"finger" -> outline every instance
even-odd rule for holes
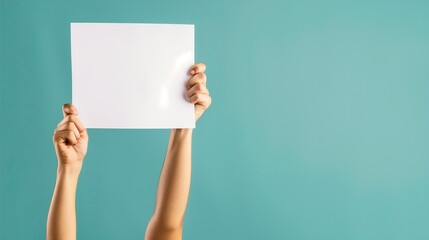
[[[189,89],[194,85],[198,83],[202,83],[202,84],[206,85],[207,78],[205,74],[206,73],[199,73],[195,75],[190,79],[188,80],[187,85],[187,89]]]
[[[201,63],[197,63],[190,68],[189,71],[190,74],[193,75],[195,74],[204,72],[206,70],[206,66],[205,64],[200,62]]]
[[[85,127],[84,126],[80,120],[79,117],[73,114],[72,115],[68,115],[64,117],[64,119],[56,126],[59,126],[65,123],[66,122],[73,122],[76,126],[79,132],[81,133],[85,131]]]
[[[196,105],[200,105],[206,108],[210,106],[211,102],[211,98],[210,96],[206,94],[196,93],[190,97],[190,101]]]
[[[68,115],[72,114],[77,115],[78,113],[77,109],[71,104],[64,104],[62,108],[63,110],[63,116],[66,117]]]
[[[58,141],[73,145],[77,143],[78,142],[76,137],[73,131],[69,130],[65,130],[63,131],[58,131],[55,133],[55,137]]]
[[[188,97],[192,96],[193,95],[196,93],[201,93],[209,95],[209,92],[207,88],[204,84],[200,83],[196,83],[196,84],[192,86],[190,90],[188,92]]]
[[[57,128],[56,131],[60,132],[61,131],[73,131],[77,139],[81,138],[80,137],[80,133],[77,128],[74,122],[66,122],[64,123]]]

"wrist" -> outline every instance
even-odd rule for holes
[[[169,149],[175,146],[180,146],[188,142],[191,142],[192,140],[192,128],[188,129],[171,129],[169,143]]]
[[[57,170],[57,175],[59,175],[67,177],[78,177],[80,174],[81,169],[82,165],[81,163],[69,164],[59,163]]]
[[[192,133],[193,129],[191,128],[186,128],[182,129],[171,129],[171,134],[180,135],[192,135]]]

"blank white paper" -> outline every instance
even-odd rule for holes
[[[187,100],[186,90],[186,83],[189,78],[188,70],[194,63],[194,25],[182,24],[96,23],[71,23],[72,86],[72,102],[78,110],[80,119],[87,128],[195,128],[194,105]]]

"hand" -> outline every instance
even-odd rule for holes
[[[88,136],[87,131],[79,119],[77,115],[78,114],[77,110],[73,105],[69,104],[63,104],[63,111],[64,119],[58,124],[53,136],[53,140],[58,160],[59,166],[70,166],[74,169],[80,171],[84,157],[87,151],[88,141]]]
[[[211,104],[211,97],[209,96],[209,92],[206,86],[206,76],[204,71],[206,70],[206,65],[203,63],[198,63],[189,68],[189,73],[192,77],[189,79],[187,84],[189,101],[195,104],[195,122],[199,119],[203,113]]]

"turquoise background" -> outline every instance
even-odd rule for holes
[[[192,187],[184,228],[184,239],[324,239],[328,240],[359,239],[429,239],[429,1],[243,1],[131,1],[76,1],[40,0],[36,1],[0,0],[0,154],[0,239],[44,239],[47,214],[55,181],[57,163],[51,138],[56,125],[61,119],[61,104],[71,101],[70,22],[192,23],[196,25],[196,60],[207,63],[208,84],[214,104],[198,123],[194,134]],[[153,211],[157,184],[168,140],[168,130],[90,130],[90,145],[79,182],[77,201],[79,239],[142,239],[149,218]]]

